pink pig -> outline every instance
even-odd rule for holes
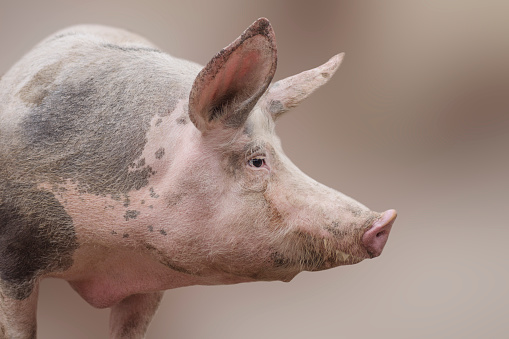
[[[377,213],[345,195],[315,181],[300,171],[285,155],[275,131],[275,121],[330,79],[341,63],[343,54],[337,55],[321,66],[271,84],[276,68],[277,54],[274,32],[268,21],[263,18],[253,23],[240,37],[212,58],[205,67],[169,56],[141,37],[122,30],[97,26],[72,27],[47,38],[24,57],[0,80],[0,248],[0,338],[35,338],[38,282],[46,277],[64,278],[90,304],[98,308],[111,307],[110,338],[142,338],[165,290],[182,286],[224,284],[264,280],[289,281],[301,271],[314,271],[351,264],[380,255],[396,217],[395,210]]]

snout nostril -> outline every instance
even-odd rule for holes
[[[380,218],[376,220],[373,224],[370,229],[365,232],[362,237],[362,242],[368,253],[371,257],[375,257],[381,254],[382,251],[389,236],[393,223],[397,215],[395,210],[389,210],[381,214]]]

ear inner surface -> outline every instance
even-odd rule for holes
[[[244,123],[249,113],[270,83],[274,75],[277,61],[277,52],[274,33],[267,19],[262,18],[253,23],[239,38],[217,54],[197,76],[190,94],[189,103],[189,113],[191,119],[198,129],[203,130],[209,129],[219,123],[227,127],[238,127]]]

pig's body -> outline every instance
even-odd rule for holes
[[[315,182],[297,169],[284,155],[274,131],[274,120],[328,80],[339,66],[340,55],[318,68],[278,82],[267,90],[276,67],[276,46],[272,30],[266,19],[260,19],[205,67],[169,56],[138,36],[119,30],[96,26],[79,26],[60,32],[44,41],[12,68],[0,81],[0,338],[35,338],[35,311],[38,281],[46,276],[66,279],[86,301],[97,307],[112,307],[111,337],[142,337],[165,289],[197,284],[223,284],[262,280],[290,280],[302,270],[318,270],[356,262],[380,254],[395,216],[392,210],[379,215],[340,193]]]

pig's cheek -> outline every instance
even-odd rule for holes
[[[270,171],[266,169],[254,170],[246,167],[243,177],[241,181],[241,185],[242,189],[250,193],[264,193],[267,189],[270,177]]]

